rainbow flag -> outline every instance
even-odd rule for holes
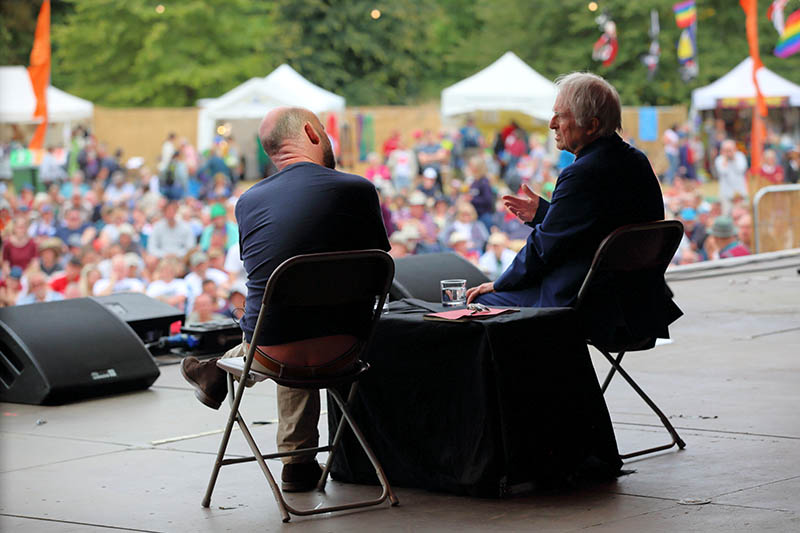
[[[800,9],[794,12],[786,19],[783,31],[774,51],[774,55],[782,58],[786,58],[800,51]]]
[[[685,1],[674,4],[673,9],[676,19],[677,26],[680,28],[686,28],[692,25],[697,20],[697,12],[694,0],[685,0]]]

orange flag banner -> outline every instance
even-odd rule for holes
[[[765,138],[765,126],[763,120],[767,115],[767,107],[757,79],[756,73],[763,66],[758,49],[758,31],[757,27],[758,21],[757,0],[740,0],[740,4],[746,16],[746,32],[750,53],[753,63],[752,79],[756,90],[756,101],[753,111],[753,116],[751,130],[751,174],[759,171],[761,166],[761,159],[763,148],[763,142]]]
[[[42,119],[29,145],[30,149],[42,149],[47,126],[47,99],[46,94],[50,81],[51,59],[50,26],[50,0],[44,0],[40,10],[37,22],[33,47],[30,56],[30,64],[28,71],[36,100],[36,105],[33,117]]]

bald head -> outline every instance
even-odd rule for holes
[[[316,115],[307,109],[296,107],[282,107],[271,110],[264,118],[259,128],[259,138],[264,150],[279,170],[291,164],[304,161],[310,162],[331,168],[335,168],[335,160],[329,140],[322,124]]]

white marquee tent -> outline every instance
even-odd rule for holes
[[[480,111],[497,111],[502,110],[519,111],[538,119],[548,121],[551,117],[557,91],[554,84],[533,69],[512,52],[509,51],[493,63],[477,73],[443,90],[441,94],[441,110],[443,117]]]
[[[27,69],[23,66],[0,66],[0,123],[6,123],[29,124],[38,122],[33,116],[36,104],[36,99]],[[47,98],[48,120],[52,123],[67,123],[91,118],[93,114],[93,103],[72,95],[50,85],[47,90]]]
[[[287,64],[283,64],[264,78],[253,78],[217,98],[200,100],[199,104],[197,145],[201,151],[211,147],[214,138],[216,122],[222,120],[260,119],[272,108],[280,106],[300,106],[305,107],[316,113],[335,111],[343,111],[345,107],[345,98],[317,86],[307,80]]]
[[[752,58],[748,57],[726,74],[709,85],[696,89],[692,91],[692,109],[697,112],[716,108],[718,99],[725,98],[750,98],[755,97],[755,86],[752,80]],[[800,86],[785,79],[763,66],[756,74],[762,94],[766,97],[787,97],[791,106],[800,108]]]

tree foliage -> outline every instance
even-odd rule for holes
[[[61,23],[53,26],[53,39],[57,46],[54,60],[53,81],[83,97],[107,105],[185,106],[194,104],[198,98],[216,96],[252,76],[263,75],[269,64],[267,53],[268,38],[264,28],[270,28],[270,17],[260,3],[252,3],[247,0],[190,0],[163,2],[164,10],[160,14],[151,2],[120,2],[116,0],[81,0],[75,2],[75,11]]]
[[[155,11],[159,1],[54,0],[52,17],[54,57],[52,79],[57,86],[104,105],[131,106],[171,106],[194,105],[197,98],[217,96],[249,78],[265,75],[284,61],[316,84],[346,96],[350,105],[405,103],[437,98],[442,88],[478,71],[511,49],[547,78],[575,70],[591,70],[608,78],[618,89],[626,105],[688,104],[691,90],[717,79],[748,55],[744,14],[736,0],[697,0],[698,19],[699,77],[688,84],[680,80],[675,47],[679,33],[672,11],[673,0],[604,0],[598,3],[616,20],[620,50],[614,63],[606,68],[591,59],[592,46],[601,33],[586,0],[401,0],[275,0],[267,2],[244,0],[159,0],[165,8],[162,14]],[[26,64],[40,1],[11,0],[0,3],[0,57],[5,64]],[[771,55],[778,36],[765,14],[769,1],[763,0],[759,9],[760,54],[767,67],[800,84],[800,54],[782,60]],[[640,59],[649,46],[650,9],[660,12],[662,60],[652,81]],[[800,8],[800,0],[790,0],[785,12]],[[374,8],[382,13],[376,20],[369,15]]]

